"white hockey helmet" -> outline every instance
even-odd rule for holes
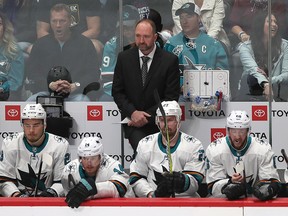
[[[38,103],[39,104],[26,104],[26,105],[22,111],[21,116],[21,123],[23,123],[23,120],[28,119],[43,119],[44,125],[46,125],[46,112],[42,106],[42,105]]]
[[[246,111],[242,111],[238,110],[234,111],[234,109],[229,115],[227,118],[226,128],[246,128],[250,129],[251,125],[251,122],[249,117]]]
[[[177,121],[180,122],[182,114],[182,111],[178,103],[174,100],[172,101],[164,101],[161,103],[164,110],[166,116],[176,116]],[[156,123],[157,123],[160,116],[162,116],[162,114],[159,108],[156,111]]]
[[[85,137],[81,142],[79,146],[78,147],[78,156],[80,157],[84,157],[100,155],[101,157],[101,159],[104,152],[104,149],[102,144],[99,138],[97,137]]]

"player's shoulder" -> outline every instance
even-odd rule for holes
[[[113,169],[111,170],[118,169],[122,169],[122,167],[121,163],[117,160],[116,160],[110,156],[104,153],[103,156],[101,164],[101,169],[104,170],[108,170],[106,169],[110,170]]]
[[[266,141],[262,139],[260,139],[256,137],[251,137],[251,144],[256,148],[260,150],[258,151],[270,151],[272,149],[270,144]]]
[[[46,133],[48,137],[48,142],[52,142],[56,145],[65,147],[69,145],[68,141],[64,137],[50,133],[47,133],[46,131]]]
[[[137,151],[140,152],[145,152],[150,151],[157,142],[157,140],[159,136],[159,132],[152,134],[147,136],[143,138],[139,141]]]
[[[213,141],[208,145],[207,150],[222,152],[223,152],[223,148],[226,148],[227,146],[226,137],[222,137],[220,138],[219,138]]]
[[[17,144],[19,140],[23,140],[24,134],[23,132],[17,133],[19,132],[15,132],[13,133],[9,133],[8,136],[6,136],[3,140],[3,145],[8,145],[10,146],[15,145]]]
[[[78,159],[75,159],[69,162],[69,163],[65,165],[64,172],[65,173],[74,173],[78,172],[79,166],[80,163]]]
[[[187,134],[183,132],[181,132],[181,142],[185,143],[189,145],[202,145],[202,142],[197,138],[191,135]]]

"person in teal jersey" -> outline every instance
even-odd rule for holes
[[[186,3],[180,8],[176,11],[175,15],[180,17],[180,23],[183,31],[174,36],[169,39],[164,46],[164,50],[168,51],[178,56],[179,61],[180,77],[180,82],[181,88],[183,85],[183,73],[184,69],[188,69],[209,70],[221,69],[228,70],[229,66],[227,54],[223,46],[220,42],[204,33],[200,31],[199,25],[201,21],[200,20],[200,10],[198,6],[193,3]]]

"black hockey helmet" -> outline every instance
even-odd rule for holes
[[[62,66],[54,66],[56,67],[52,67],[48,73],[47,78],[47,84],[49,85],[50,83],[61,79],[62,80],[66,80],[70,83],[72,83],[72,79],[70,73],[67,69],[66,67]]]

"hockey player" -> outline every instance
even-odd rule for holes
[[[130,164],[130,179],[129,181],[132,186],[136,196],[141,197],[168,197],[172,196],[181,197],[199,197],[197,190],[204,177],[204,150],[200,141],[194,137],[179,131],[182,112],[179,104],[175,101],[164,101],[162,104],[166,117],[167,123],[167,130],[165,126],[165,118],[161,113],[159,107],[157,110],[156,123],[159,128],[160,132],[147,136],[140,141],[137,150],[136,159]],[[170,143],[170,154],[167,150],[167,143]],[[167,159],[171,156],[171,160]]]
[[[14,134],[4,139],[2,145],[2,150],[0,156],[0,195],[7,197],[23,197],[32,196],[55,197],[64,195],[63,188],[61,182],[61,176],[66,162],[70,162],[70,155],[68,152],[68,143],[64,138],[45,132],[46,124],[46,113],[41,104],[27,104],[21,114],[21,123],[24,132]]]
[[[230,200],[234,200],[246,196],[252,196],[252,194],[261,200],[270,200],[278,194],[280,187],[279,178],[274,159],[275,159],[274,154],[269,143],[254,137],[249,136],[250,130],[250,119],[246,111],[233,111],[228,115],[226,127],[228,136],[220,138],[211,143],[206,150],[207,162],[207,174],[206,179],[209,191],[213,197],[226,197]]]
[[[104,153],[103,146],[98,137],[86,137],[81,142],[78,148],[78,153],[79,159],[76,159],[67,164],[63,172],[62,181],[66,196],[66,200],[65,200],[69,207],[74,208],[78,208],[87,198],[92,199],[108,197],[119,197],[134,196],[132,189],[129,187],[128,182],[129,176],[125,173],[123,168],[120,163]]]

